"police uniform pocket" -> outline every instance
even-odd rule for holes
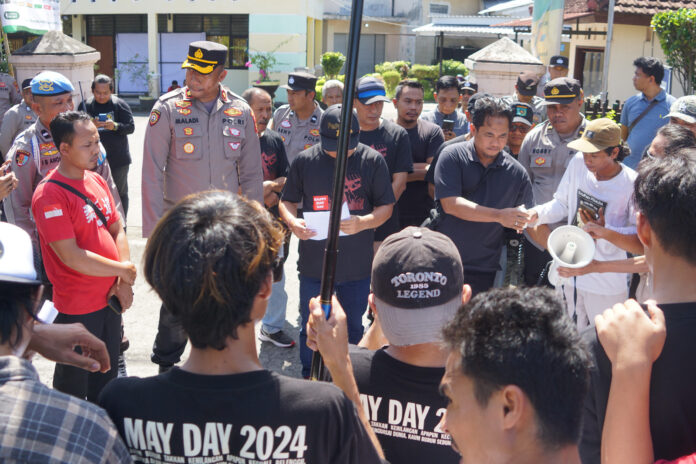
[[[232,125],[223,125],[223,139],[225,158],[234,160],[239,159],[243,141],[245,137],[245,129],[246,128]]]
[[[176,151],[175,155],[177,159],[186,160],[198,160],[202,158],[203,147],[202,146],[202,139],[200,129],[198,126],[189,126],[182,124],[177,124],[175,127],[175,143]]]
[[[553,158],[550,153],[532,153],[530,160],[530,168],[548,168],[552,167]]]

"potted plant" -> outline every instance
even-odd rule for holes
[[[346,60],[346,57],[340,52],[325,52],[321,57],[321,64],[324,72],[329,79],[336,79],[337,74],[338,75]]]
[[[140,55],[136,53],[132,58],[125,62],[120,64],[120,68],[115,70],[116,79],[118,80],[123,73],[128,73],[130,82],[134,84],[141,82],[146,81],[148,90],[146,95],[139,95],[140,110],[150,111],[154,104],[157,91],[157,81],[158,73],[148,71],[148,64],[141,59]]]
[[[249,59],[246,63],[247,68],[253,66],[259,70],[259,78],[251,84],[255,87],[264,88],[274,99],[275,93],[280,84],[280,81],[271,79],[271,73],[275,71],[275,66],[279,64],[275,53],[279,48],[290,41],[293,38],[291,37],[280,43],[270,51],[257,51],[248,53]]]

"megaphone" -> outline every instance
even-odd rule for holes
[[[586,232],[577,226],[565,225],[553,230],[549,236],[547,242],[547,247],[553,259],[548,275],[549,282],[556,287],[561,279],[558,273],[558,267],[579,268],[586,266],[592,261],[595,253],[595,243],[592,237]]]

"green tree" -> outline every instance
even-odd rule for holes
[[[342,53],[338,52],[325,52],[321,58],[321,64],[325,74],[330,78],[333,79],[337,76],[346,61],[346,57]]]
[[[663,50],[667,58],[667,62],[673,69],[686,95],[691,95],[696,84],[695,72],[696,60],[696,9],[687,9],[683,8],[675,11],[664,11],[654,15],[651,22],[651,26],[657,33]]]

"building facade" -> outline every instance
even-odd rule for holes
[[[174,79],[182,86],[185,74],[180,66],[187,53],[186,43],[195,40],[211,40],[229,46],[228,73],[224,83],[236,92],[241,92],[258,78],[258,70],[252,67],[247,68],[248,52],[274,52],[278,62],[272,78],[283,81],[288,73],[299,67],[313,68],[319,64],[322,50],[324,0],[289,0],[266,2],[255,0],[60,0],[65,33],[97,49],[102,54],[97,71],[117,78],[118,91],[123,94],[164,93]]]

